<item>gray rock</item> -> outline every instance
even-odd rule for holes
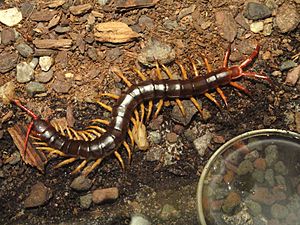
[[[39,61],[38,58],[32,58],[31,62],[29,64],[33,70],[34,69],[35,69],[38,64]]]
[[[279,175],[275,176],[276,185],[277,184],[283,187],[286,187],[286,181],[285,177],[281,175]]]
[[[274,173],[273,169],[267,169],[265,173],[265,180],[267,184],[271,187],[273,187],[275,183],[274,174]]]
[[[288,171],[287,167],[285,165],[282,161],[277,161],[279,162],[275,163],[274,168],[275,172],[276,172],[282,175],[287,175]]]
[[[273,218],[278,219],[282,219],[286,218],[289,212],[287,207],[283,205],[276,203],[275,204],[271,206],[271,216],[272,214]]]
[[[290,3],[286,2],[279,7],[276,16],[276,23],[280,31],[280,32],[284,33],[289,32],[297,28],[298,25],[300,21],[300,16],[295,5]]]
[[[52,87],[57,93],[61,93],[64,94],[68,93],[71,88],[72,87],[70,83],[63,80],[55,80],[52,85]]]
[[[250,212],[253,216],[259,216],[261,214],[262,210],[262,206],[258,203],[254,201],[250,200],[249,200],[245,202],[246,206],[249,208]]]
[[[4,45],[10,45],[15,42],[16,38],[16,33],[14,29],[10,28],[6,28],[2,30],[1,35],[1,43]]]
[[[75,178],[72,182],[70,186],[73,189],[79,191],[85,191],[90,189],[92,185],[92,180],[91,180],[88,178],[84,176],[79,176]]]
[[[34,71],[30,65],[25,62],[22,62],[17,65],[17,71],[16,78],[19,83],[26,83],[34,79]]]
[[[52,69],[48,70],[50,71],[45,72],[41,71],[43,72],[39,73],[35,76],[35,80],[38,82],[43,83],[48,83],[53,77],[54,73]]]
[[[29,195],[25,200],[24,203],[24,207],[27,208],[31,208],[43,205],[52,197],[52,193],[51,189],[47,188],[43,183],[39,182],[38,183],[34,185],[31,187],[31,191]]]
[[[216,24],[218,28],[219,35],[226,40],[230,42],[233,42],[237,34],[237,30],[238,26],[232,15],[230,11],[224,10],[219,11],[215,12]]]
[[[32,55],[33,55],[34,51],[33,50],[30,46],[25,43],[21,43],[17,45],[16,48],[17,50],[20,54],[21,55],[26,58]]]
[[[185,111],[185,115],[183,115],[180,109],[177,104],[173,107],[171,115],[172,120],[185,126],[189,124],[191,122],[192,118],[198,111],[197,109],[191,101],[187,100],[183,100],[181,101]]]
[[[38,82],[31,82],[27,84],[25,88],[27,93],[31,96],[34,96],[36,94],[46,92],[46,89],[44,85]]]
[[[248,173],[251,173],[252,172],[254,167],[253,166],[252,162],[249,160],[243,160],[239,165],[237,170],[237,174],[240,175],[244,175]]]
[[[168,19],[165,19],[163,25],[166,29],[173,30],[177,28],[178,26],[178,25],[177,21],[172,20]]]
[[[139,25],[143,30],[143,28],[152,29],[154,27],[154,23],[153,19],[152,19],[149,17],[145,15],[142,15],[139,19],[138,23]]]
[[[92,194],[86,194],[88,195],[81,196],[80,199],[80,204],[81,208],[87,209],[90,208],[90,207],[92,203]]]
[[[207,148],[208,150],[208,145],[210,144],[212,137],[212,133],[208,131],[204,135],[198,138],[193,141],[193,144],[195,148],[198,152],[201,157],[203,157],[205,155]]]
[[[254,2],[249,2],[246,6],[244,13],[244,16],[249,19],[255,20],[267,18],[267,17],[271,16],[272,12],[271,11],[266,5]]]
[[[152,223],[147,220],[143,215],[133,215],[131,218],[130,225],[151,225]]]
[[[280,70],[282,71],[290,69],[297,66],[297,62],[296,64],[295,62],[291,60],[287,60],[283,62],[282,63],[280,66]]]
[[[42,70],[42,71],[46,71],[47,72],[51,67],[54,61],[52,57],[48,56],[43,56],[39,58],[39,64]]]
[[[260,183],[263,183],[265,179],[265,176],[264,171],[259,170],[255,169],[252,173],[252,178],[256,181]]]
[[[161,142],[162,138],[161,133],[156,131],[153,131],[149,132],[149,137],[151,141],[155,144],[159,144]]]
[[[265,157],[267,165],[268,166],[270,167],[271,166],[278,160],[278,149],[277,145],[270,145],[265,148]]]
[[[0,22],[6,25],[7,26],[11,27],[17,25],[22,19],[22,14],[19,9],[15,7],[16,8],[11,8],[3,10],[0,10]]]
[[[171,46],[156,39],[152,38],[151,38],[147,44],[142,50],[141,52],[138,56],[138,61],[144,65],[151,67],[155,67],[157,61],[163,64],[167,64],[173,62],[175,59],[175,51]]]
[[[5,53],[0,55],[1,60],[0,61],[0,73],[5,73],[11,70],[16,67],[18,60],[19,57],[17,53],[13,52],[15,53]]]

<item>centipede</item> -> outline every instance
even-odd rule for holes
[[[84,131],[78,132],[69,128],[66,133],[60,132],[58,127],[53,125],[33,112],[22,104],[18,99],[11,102],[20,108],[33,118],[28,127],[24,146],[25,150],[31,133],[45,145],[40,148],[68,158],[59,163],[58,167],[65,165],[79,159],[83,160],[80,164],[73,172],[77,172],[81,171],[86,175],[99,166],[104,159],[114,154],[124,168],[124,163],[119,151],[122,144],[125,148],[129,158],[131,158],[134,141],[133,133],[144,121],[149,119],[153,110],[153,102],[156,101],[157,105],[154,117],[158,114],[162,107],[164,101],[175,100],[184,116],[185,112],[181,99],[190,99],[201,114],[203,109],[195,98],[204,95],[219,106],[219,102],[208,92],[216,90],[220,95],[223,102],[227,105],[227,98],[221,88],[224,86],[229,85],[240,90],[249,95],[250,91],[235,80],[245,77],[264,80],[273,86],[271,79],[265,74],[245,70],[254,60],[258,56],[260,48],[258,43],[253,51],[241,64],[228,66],[229,57],[231,52],[231,48],[230,44],[224,55],[223,64],[220,68],[213,70],[206,57],[201,55],[207,69],[207,73],[200,75],[193,60],[190,60],[192,65],[192,77],[188,76],[188,72],[181,63],[176,62],[181,72],[182,79],[174,79],[172,74],[168,68],[162,64],[156,63],[156,72],[158,80],[148,80],[143,73],[136,68],[135,71],[142,80],[139,84],[133,84],[119,71],[114,72],[127,84],[128,89],[120,95],[116,95],[111,93],[104,93],[100,96],[108,96],[116,99],[114,106],[112,107],[98,100],[97,103],[111,112],[111,120],[94,119],[93,121],[99,123],[104,124],[105,128],[94,125],[87,127]],[[168,75],[169,79],[162,79],[161,69]],[[126,140],[130,138],[130,142]]]

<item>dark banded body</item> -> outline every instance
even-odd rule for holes
[[[144,101],[159,99],[189,98],[193,96],[198,96],[219,86],[228,84],[231,80],[231,74],[236,72],[234,67],[231,68],[222,68],[216,71],[203,76],[194,77],[194,78],[186,80],[151,80],[142,82],[137,85],[132,85],[118,100],[112,110],[112,119],[105,133],[92,141],[74,140],[69,139],[56,131],[54,127],[44,120],[38,119],[34,121],[33,129],[37,132],[39,137],[51,147],[59,150],[70,156],[80,157],[86,159],[96,159],[103,158],[111,154],[118,149],[124,140],[129,127],[130,119],[136,107]]]

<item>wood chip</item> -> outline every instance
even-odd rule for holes
[[[35,39],[37,40],[33,40],[33,44],[38,48],[47,49],[53,49],[66,48],[70,48],[72,44],[72,40],[70,39],[41,39]]]
[[[48,25],[47,28],[50,29],[53,27],[55,27],[59,22],[61,18],[61,14],[57,14],[59,15],[56,15],[50,20]]]
[[[120,22],[106,22],[104,23],[96,24],[94,34],[96,40],[100,42],[123,43],[132,41],[137,38],[141,36],[140,35],[132,30],[127,24]]]
[[[16,124],[12,127],[8,128],[8,131],[11,136],[13,140],[13,141],[19,150],[20,154],[22,158],[25,163],[37,168],[39,170],[43,173],[44,173],[44,168],[47,162],[47,159],[44,153],[34,148],[30,140],[28,142],[26,151],[24,151],[24,143],[26,135],[26,130],[24,126]]]
[[[30,17],[31,20],[40,22],[49,21],[58,13],[57,11],[43,10],[41,11],[37,11],[33,13]]]
[[[65,4],[66,1],[64,0],[54,0],[56,1],[52,1],[47,4],[48,7],[50,8],[54,8],[62,6],[64,4]]]
[[[158,0],[117,0],[115,4],[118,10],[119,9],[123,9],[138,8],[151,7],[155,5],[160,1]]]
[[[78,15],[86,13],[90,10],[92,9],[92,5],[90,4],[84,4],[82,5],[72,6],[69,8],[70,12],[74,15]]]

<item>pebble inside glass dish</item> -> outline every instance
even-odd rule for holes
[[[256,225],[284,224],[293,225],[300,224],[300,135],[296,133],[280,130],[269,129],[265,130],[252,131],[239,136],[231,140],[218,149],[208,162],[203,171],[199,182],[197,199],[198,203],[199,218],[202,225],[240,225],[244,224],[251,225]]]

